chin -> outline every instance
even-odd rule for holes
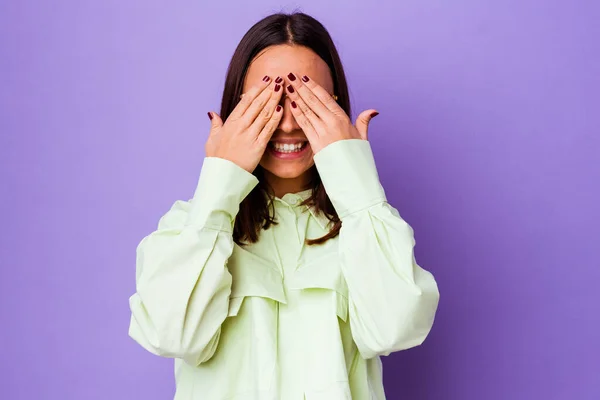
[[[304,157],[294,160],[282,160],[267,153],[266,152],[261,160],[260,165],[265,171],[269,175],[275,178],[284,179],[296,179],[305,176],[314,164],[312,152]]]
[[[300,177],[307,173],[314,164],[314,162],[308,163],[287,162],[283,162],[278,160],[271,160],[260,163],[261,167],[270,175],[272,175],[277,178],[284,179],[295,179]]]

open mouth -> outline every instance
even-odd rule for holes
[[[287,143],[269,142],[269,148],[278,153],[286,154],[299,153],[303,151],[308,145],[308,141],[303,141],[295,143]]]
[[[310,148],[309,142],[306,140],[300,140],[289,143],[284,143],[281,141],[273,140],[275,141],[270,141],[267,147],[270,154],[274,157],[283,160],[291,160],[303,158],[307,153]]]

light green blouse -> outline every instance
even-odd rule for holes
[[[433,275],[416,264],[413,253],[414,241],[412,229],[387,201],[377,173],[369,141],[350,139],[332,143],[316,154],[314,160],[326,190],[342,222],[341,234],[322,245],[304,246],[304,238],[318,238],[329,231],[328,220],[310,208],[298,205],[310,192],[289,193],[273,200],[277,225],[262,231],[258,243],[242,247],[232,241],[233,222],[241,202],[258,182],[255,176],[226,159],[205,157],[196,191],[191,201],[177,201],[159,221],[157,230],[145,237],[137,248],[136,291],[130,298],[131,319],[129,333],[142,347],[159,356],[175,358],[176,399],[229,400],[385,400],[382,382],[382,366],[379,356],[420,345],[431,330],[439,299],[438,287]]]

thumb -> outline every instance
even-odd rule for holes
[[[208,116],[210,120],[211,124],[211,132],[213,132],[219,129],[223,124],[223,122],[221,118],[217,113],[213,112],[208,112]]]
[[[371,110],[366,110],[359,114],[356,120],[355,125],[360,135],[363,140],[368,140],[368,126],[372,118],[373,118],[379,114],[375,109],[369,109]]]

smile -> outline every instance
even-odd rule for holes
[[[270,142],[267,148],[269,153],[276,158],[282,160],[286,160],[290,161],[294,160],[303,159],[307,155],[310,148],[309,142],[301,140],[289,143],[284,143],[283,141],[279,141],[275,140]]]
[[[307,141],[300,141],[296,143],[290,143],[270,142],[269,145],[270,147],[278,152],[283,153],[289,153],[300,152],[305,148],[308,143]]]

